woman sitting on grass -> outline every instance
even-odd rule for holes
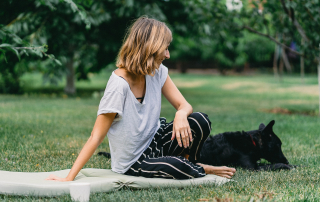
[[[236,169],[225,167],[216,167],[198,163],[201,148],[211,131],[211,123],[205,113],[192,113],[192,107],[184,98],[168,75],[168,69],[162,64],[162,60],[170,58],[168,47],[172,39],[171,31],[164,23],[145,17],[139,17],[131,27],[118,55],[117,64],[118,69],[113,72],[109,79],[104,95],[101,100],[96,121],[90,137],[80,153],[67,177],[62,178],[52,175],[47,178],[49,180],[72,181],[90,158],[107,134],[110,147],[112,171],[123,174],[136,176],[181,179],[187,179],[201,177],[207,174],[215,174],[223,177],[230,178],[234,175]],[[159,118],[161,109],[161,93],[170,102],[177,111],[173,122],[167,123],[165,118]]]

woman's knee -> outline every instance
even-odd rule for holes
[[[206,134],[204,135],[209,135],[211,131],[211,121],[209,119],[208,115],[204,113],[200,112],[195,112],[191,114],[190,114],[188,118],[191,129],[196,130],[198,129],[196,128],[200,128],[202,132]]]

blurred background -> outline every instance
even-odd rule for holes
[[[222,75],[263,73],[274,74],[276,81],[281,82],[283,75],[301,75],[302,84],[305,74],[316,74],[319,61],[320,23],[319,0],[298,1],[286,0],[23,0],[2,0],[0,4],[0,94],[47,93],[68,96],[90,94],[98,90],[94,85],[85,88],[86,82],[76,86],[77,81],[87,81],[88,86],[92,75],[103,72],[110,72],[116,68],[114,64],[118,52],[128,27],[134,19],[144,15],[157,19],[166,23],[173,32],[173,41],[169,48],[172,57],[164,63],[170,70],[183,73],[194,73],[198,72]]]
[[[39,171],[43,172],[71,168],[80,150],[90,135],[94,124],[99,103],[111,73],[115,68],[115,61],[128,27],[134,20],[143,15],[157,19],[166,23],[173,33],[173,40],[169,48],[171,58],[163,62],[169,69],[170,76],[193,109],[208,114],[212,123],[212,135],[228,131],[255,130],[261,123],[268,124],[272,119],[276,121],[274,131],[282,141],[282,151],[292,165],[300,165],[292,171],[270,172],[254,172],[238,169],[234,180],[238,183],[231,183],[220,187],[214,186],[193,186],[188,189],[156,189],[140,191],[125,190],[108,194],[104,193],[91,195],[90,201],[200,201],[200,198],[209,201],[313,201],[320,201],[320,170],[319,99],[320,67],[319,63],[320,23],[320,0],[314,0],[0,0],[0,170],[31,172]],[[96,154],[100,151],[109,151],[108,141],[106,137],[85,167],[110,169],[111,165],[110,159],[102,158]],[[0,201],[72,201],[69,195],[51,198],[34,198],[0,195]],[[162,99],[161,116],[173,121],[175,109],[166,99]]]

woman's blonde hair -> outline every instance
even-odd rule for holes
[[[119,52],[116,64],[117,67],[126,69],[127,71],[136,75],[154,75],[156,69],[158,69],[160,65],[157,62],[160,58],[172,40],[172,34],[169,28],[162,22],[144,16],[137,19],[132,25],[128,31],[123,44]]]

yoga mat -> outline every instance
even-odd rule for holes
[[[51,174],[61,177],[66,177],[70,170],[70,169],[48,172],[20,172],[0,171],[0,194],[20,195],[27,196],[57,196],[67,194],[69,194],[69,187],[71,183],[90,183],[90,193],[103,192],[111,192],[125,187],[137,189],[144,189],[158,187],[180,187],[178,188],[194,185],[209,184],[221,185],[231,180],[214,175],[207,175],[204,177],[185,180],[180,180],[156,178],[135,177],[116,173],[108,169],[101,169],[87,168],[81,170],[74,180],[75,181],[67,182],[49,181],[45,179]]]

